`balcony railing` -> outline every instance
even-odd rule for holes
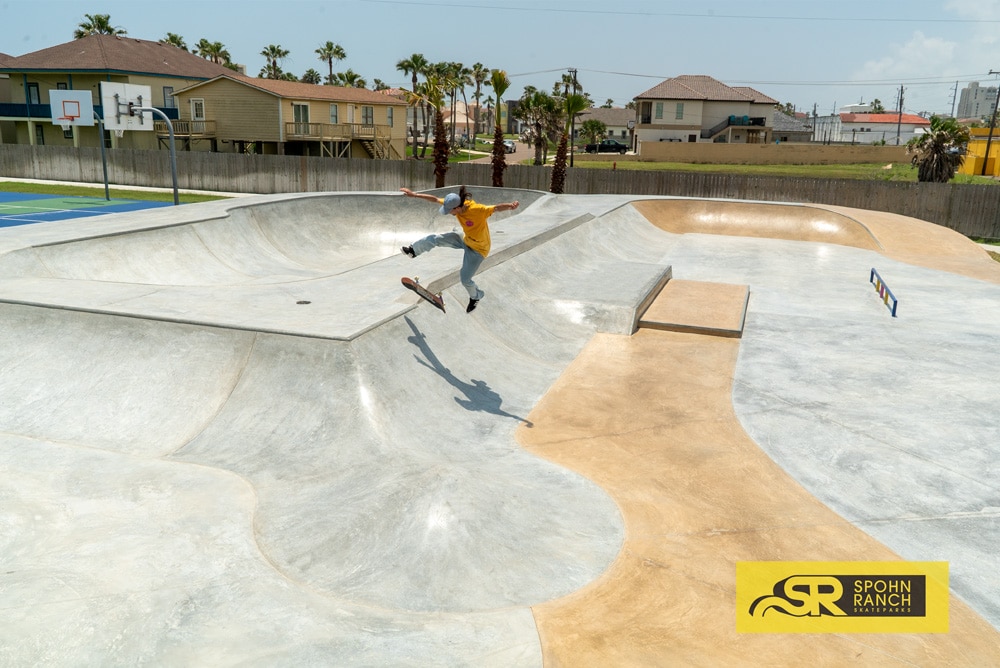
[[[175,137],[184,138],[212,138],[216,137],[216,121],[212,120],[201,120],[197,121],[183,120],[171,120],[172,125]],[[160,138],[169,136],[169,130],[165,122],[157,119],[154,123],[154,130]]]
[[[391,138],[391,126],[382,125],[351,123],[340,124],[318,123],[285,122],[285,138],[289,141],[349,141],[354,139],[387,140]]]

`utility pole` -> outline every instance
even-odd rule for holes
[[[998,106],[1000,108],[1000,87],[998,87],[993,113],[992,112],[990,123],[985,153],[981,172],[981,176],[985,176],[986,174],[991,144],[995,127],[996,126]],[[1000,72],[990,70],[988,75],[1000,74]]]
[[[575,113],[570,120],[571,124],[570,139],[570,167],[574,167],[575,143]],[[573,94],[577,94],[577,69],[571,67],[569,70],[573,77]]]
[[[903,111],[904,89],[901,84],[899,92],[899,99],[897,129],[896,145],[899,146],[901,137],[901,120]]]
[[[955,119],[955,106],[958,95],[958,86],[960,82],[956,81],[953,91],[952,106],[951,117]]]

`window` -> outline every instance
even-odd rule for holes
[[[329,122],[334,125],[339,124],[339,112],[337,104],[330,104],[329,115]]]
[[[374,125],[374,107],[370,106],[362,106],[362,124],[367,125]]]
[[[35,124],[35,144],[41,146],[45,145],[44,136],[44,130],[42,124]]]
[[[658,101],[655,105],[655,119],[660,120],[663,118],[663,103]]]
[[[389,127],[393,127],[393,113],[394,109],[392,107],[388,107],[387,110],[387,123]]]
[[[684,102],[680,102],[676,104],[675,119],[679,120],[683,119],[684,115]]]
[[[28,83],[27,86],[27,100],[28,104],[40,104],[39,84],[35,83]]]
[[[68,90],[68,84],[64,82],[58,82],[56,85],[57,90]]]
[[[171,86],[164,86],[163,89],[164,108],[176,108],[176,100],[173,95],[174,88]]]
[[[305,104],[292,103],[293,116],[293,120],[295,124],[294,134],[301,135],[311,134],[309,127],[309,106]]]

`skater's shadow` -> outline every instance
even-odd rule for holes
[[[445,367],[427,344],[425,336],[409,318],[404,318],[413,332],[412,336],[408,337],[408,341],[418,348],[423,357],[414,355],[418,363],[434,371],[464,395],[464,398],[458,396],[454,397],[457,404],[468,411],[484,412],[514,419],[525,424],[529,428],[534,426],[529,420],[502,410],[503,399],[497,392],[493,391],[485,381],[473,379],[468,383],[461,380]]]

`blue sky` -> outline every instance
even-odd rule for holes
[[[900,86],[904,88],[904,111],[951,113],[956,92],[972,81],[995,86],[1000,65],[1000,0],[840,0],[836,2],[761,0],[736,2],[728,0],[571,0],[455,0],[433,1],[405,0],[171,0],[161,3],[109,0],[0,0],[0,52],[17,56],[68,41],[86,14],[110,14],[112,24],[141,39],[160,40],[169,32],[181,35],[191,49],[201,38],[222,42],[233,58],[255,76],[265,64],[260,52],[272,43],[291,52],[282,69],[300,75],[310,68],[326,73],[314,50],[329,40],[344,47],[348,58],[334,65],[337,72],[350,68],[373,84],[375,77],[395,86],[409,82],[394,66],[416,52],[431,61],[453,61],[507,70],[513,83],[506,97],[519,97],[526,84],[547,90],[572,67],[582,85],[599,104],[610,98],[618,107],[664,79],[683,74],[706,74],[730,85],[746,85],[805,111],[827,114],[846,104],[879,98],[887,109],[895,109]]]

